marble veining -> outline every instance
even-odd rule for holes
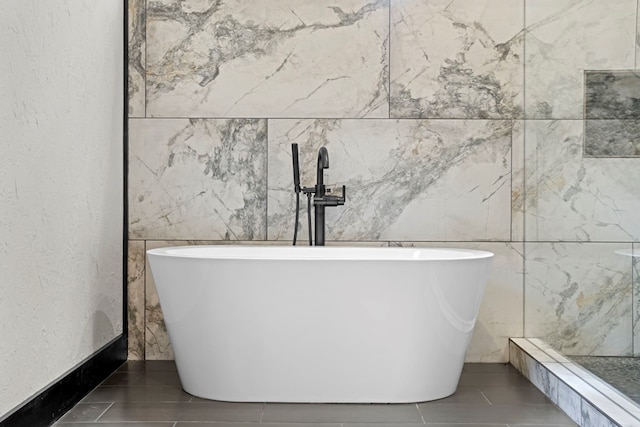
[[[525,117],[531,119],[583,119],[584,70],[630,69],[634,68],[635,44],[635,32],[637,0],[621,0],[614,2],[606,0],[538,0],[525,2],[526,29],[525,34],[525,75]]]
[[[525,263],[525,336],[540,338],[565,354],[618,355],[630,355],[632,351],[632,330],[631,275],[629,269],[622,256],[615,254],[618,244],[604,243],[527,243],[525,249],[527,256]]]
[[[145,334],[145,360],[174,360],[173,351],[164,321],[164,318],[152,273],[148,264],[148,260],[145,255],[145,269],[147,273],[145,275],[145,299],[144,303],[145,311],[145,322],[144,326]],[[171,246],[179,246],[199,243],[204,244],[204,242],[176,241],[148,241],[146,245],[146,250]]]
[[[509,342],[509,363],[512,365],[521,373],[527,378],[528,372],[527,365],[527,356],[525,352],[510,339]]]
[[[640,357],[640,257],[631,257],[632,271],[633,301],[633,326],[634,346],[633,353],[635,357]],[[634,243],[633,246],[636,251],[640,245],[639,243]]]
[[[525,133],[526,125],[524,120],[512,120],[512,148],[511,203],[512,212],[511,227],[511,241],[525,241],[525,213],[527,197],[526,196],[526,186],[527,182],[525,162]]]
[[[145,274],[146,270],[145,261],[145,241],[128,241],[127,295],[128,331],[128,360],[145,360],[145,341],[144,337],[145,325]]]
[[[637,182],[640,182],[640,168],[630,168],[633,159],[611,158],[584,158],[582,154],[583,144],[583,120],[560,120],[556,121],[528,120],[525,125],[526,151],[525,156],[526,169],[525,234],[527,240],[554,241],[635,241],[640,239],[640,216],[631,213],[640,211],[640,200],[637,196]]]
[[[168,335],[157,292],[154,281],[149,268],[146,268],[148,273],[145,288],[145,360],[174,360],[173,348]]]
[[[336,117],[388,117],[388,0],[338,0],[328,5],[298,0],[260,2],[260,7],[237,0],[223,1],[217,0],[157,0],[147,4],[147,114],[154,117],[265,117],[292,117],[305,116]]]
[[[258,119],[216,120],[212,119],[180,119],[146,120],[131,119],[130,132],[130,181],[129,185],[130,217],[130,238],[181,239],[195,237],[203,237],[218,240],[242,240],[265,239],[266,229],[266,121]]]
[[[539,389],[554,402],[557,402],[558,398],[558,378],[554,375],[542,365],[538,363],[529,365],[529,375],[528,379]]]
[[[533,346],[528,346],[527,351],[534,350],[533,355],[527,354],[520,346],[515,344],[513,341],[509,341],[509,350],[510,363],[549,398],[555,402],[557,399],[557,378],[553,377],[549,371],[545,370],[543,365],[537,361],[535,356],[543,352]]]
[[[454,120],[366,120],[269,120],[269,169],[268,238],[272,240],[291,239],[295,205],[291,169],[290,144],[296,142],[300,146],[301,180],[304,185],[314,185],[318,148],[324,145],[329,149],[331,165],[324,181],[330,185],[347,185],[347,201],[344,206],[327,210],[327,240],[426,240],[508,240],[510,236],[511,196],[510,191],[511,155],[511,122],[495,120],[458,121]],[[302,224],[306,214],[304,209],[301,214]],[[472,213],[469,206],[475,206]]]
[[[619,425],[611,420],[604,414],[583,399],[581,409],[581,415],[583,422],[585,426],[612,427],[619,427]]]
[[[392,3],[391,64],[391,117],[400,118],[518,118],[522,115],[524,3],[510,0],[409,0]]]
[[[558,381],[557,396],[557,400],[555,403],[573,420],[579,423],[582,419],[582,400],[579,394],[564,382],[561,380]]]
[[[145,30],[145,23],[146,9],[144,0],[128,0],[128,113],[129,117],[145,117],[145,41],[146,37]]]

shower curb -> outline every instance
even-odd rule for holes
[[[640,406],[600,379],[587,370],[558,353],[540,339],[532,338],[511,338],[509,345],[510,363],[574,421],[582,427],[596,426],[601,427],[640,427]]]

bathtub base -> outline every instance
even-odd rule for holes
[[[215,357],[184,357],[178,353],[176,357],[180,377],[185,391],[198,397],[216,400],[239,402],[340,403],[403,403],[428,401],[447,397],[455,392],[464,361],[464,351],[460,350],[457,354],[433,352],[433,348],[437,343],[428,341],[428,337],[419,338],[419,328],[408,328],[394,322],[406,322],[407,318],[381,319],[377,322],[369,316],[363,316],[357,323],[333,313],[334,328],[325,336],[327,329],[326,321],[316,317],[325,332],[309,327],[310,319],[304,319],[307,326],[302,330],[282,312],[279,317],[269,313],[268,318],[242,332],[242,338],[229,336],[223,333],[202,344],[204,353]],[[266,330],[271,330],[267,343],[261,342]],[[292,346],[285,343],[293,337],[298,345]],[[274,329],[281,331],[279,335],[272,334]],[[238,313],[237,323],[243,315]]]

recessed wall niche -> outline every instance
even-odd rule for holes
[[[640,71],[585,71],[585,126],[584,153],[585,157],[640,157]]]

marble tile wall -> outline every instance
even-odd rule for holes
[[[291,142],[300,144],[301,181],[310,186],[315,182],[316,151],[323,145],[327,147],[336,167],[329,168],[327,183],[347,186],[348,200],[343,209],[327,209],[327,238],[332,240],[397,241],[411,240],[434,241],[508,241],[510,237],[511,203],[511,122],[503,120],[344,120],[269,120],[268,172],[269,194],[267,218],[269,240],[292,239],[291,219],[294,215],[294,194],[291,190]],[[468,214],[468,206],[476,207],[473,215]]]
[[[128,359],[133,360],[143,360],[145,357],[144,338],[145,334],[145,318],[144,313],[146,286],[145,251],[145,242],[138,240],[130,240],[128,243],[128,288],[127,296],[128,304]]]
[[[542,337],[551,345],[566,354],[581,354],[600,355],[632,353],[632,286],[631,271],[628,264],[629,257],[621,256],[614,252],[622,246],[617,243],[593,243],[561,242],[555,243],[527,242],[525,306],[525,336]]]
[[[632,312],[633,320],[633,356],[640,356],[640,257],[633,257],[625,262],[630,263],[632,267],[632,300],[633,314]],[[640,244],[634,242],[632,252],[634,253],[640,253]]]
[[[640,353],[632,345],[640,310],[631,300],[639,289],[629,259],[612,254],[640,241],[640,169],[637,158],[592,156],[585,146],[602,147],[600,135],[584,124],[585,102],[595,99],[594,112],[603,104],[585,92],[585,74],[593,81],[609,72],[635,69],[638,0],[536,0],[404,0],[262,1],[258,6],[237,0],[129,0],[129,143],[130,359],[164,359],[173,357],[144,251],[153,247],[204,242],[216,244],[290,244],[294,219],[290,144],[299,143],[303,185],[313,185],[318,147],[327,146],[331,161],[324,180],[330,185],[347,185],[347,204],[326,210],[328,244],[459,246],[488,249],[497,255],[467,358],[474,362],[507,362],[509,337],[540,336],[571,352],[602,354]],[[301,220],[301,235],[306,235],[306,222]]]
[[[524,1],[503,0],[479,1],[421,0],[391,1],[391,116],[395,118],[483,118],[511,119],[521,117],[523,108],[523,71],[522,66],[523,50]]]
[[[213,240],[263,240],[266,236],[266,226],[264,214],[266,207],[266,120],[260,119],[130,119],[129,172],[132,179],[129,186],[129,235],[135,239],[180,239],[197,238]]]
[[[387,0],[340,0],[329,3],[298,0],[261,2],[259,7],[241,0],[215,1],[156,0],[147,3],[146,107],[148,117],[323,117],[388,117],[389,24]]]
[[[525,125],[526,204],[525,213],[526,236],[528,241],[561,241],[584,242],[611,241],[630,242],[640,240],[640,219],[632,213],[640,208],[640,201],[636,183],[640,177],[640,169],[635,158],[590,158],[582,156],[584,124],[582,120],[526,120]]]
[[[537,0],[525,2],[525,15],[526,24],[525,41],[525,117],[529,119],[553,119],[566,120],[583,118],[584,84],[584,70],[625,70],[634,68],[635,50],[637,0],[619,0],[614,3],[606,0]]]
[[[128,99],[129,104],[128,113],[129,117],[145,117],[145,81],[146,73],[145,68],[146,51],[145,47],[146,37],[146,17],[145,0],[129,0],[128,3]]]

